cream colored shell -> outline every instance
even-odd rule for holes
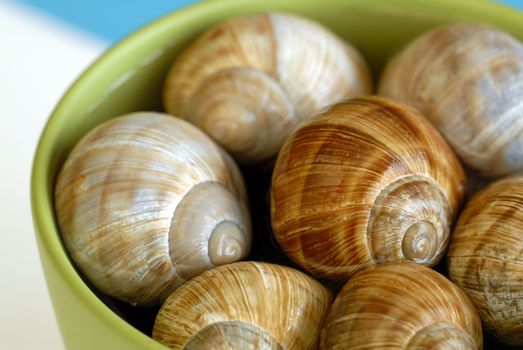
[[[276,155],[288,134],[302,121],[310,117],[323,107],[346,98],[371,92],[371,78],[366,63],[357,51],[324,27],[310,20],[289,14],[271,13],[235,18],[208,30],[181,54],[172,67],[166,80],[163,96],[164,106],[167,112],[184,118],[198,126],[240,160],[247,162],[260,161]]]
[[[253,350],[301,350],[316,349],[322,323],[332,300],[330,292],[314,279],[296,270],[282,266],[258,262],[239,262],[207,271],[196,277],[174,292],[165,302],[157,316],[153,331],[153,338],[174,349],[197,350],[228,350],[232,349]]]
[[[244,258],[250,250],[251,230],[245,190],[241,174],[230,157],[201,131],[183,120],[159,113],[145,112],[132,114],[109,120],[88,133],[71,152],[59,173],[55,188],[55,201],[56,217],[64,243],[73,261],[92,283],[104,293],[133,304],[151,304],[160,302],[186,280],[210,268]]]
[[[480,319],[473,305],[465,293],[443,276],[427,267],[409,262],[387,263],[360,272],[345,285],[337,296],[327,316],[321,334],[321,350],[397,349],[414,350],[473,350],[482,349],[482,332]]]
[[[447,258],[450,278],[467,292],[480,314],[486,329],[505,342],[517,346],[523,346],[523,173],[493,183],[478,193],[468,202],[458,220],[450,244]]]
[[[486,175],[501,175],[523,170],[523,44],[510,35],[490,26],[479,24],[454,24],[438,28],[422,35],[413,41],[388,64],[380,80],[379,94],[396,98],[413,105],[426,115],[445,137],[465,163]]]
[[[442,258],[448,243],[450,228],[464,195],[466,183],[464,172],[458,160],[434,127],[414,109],[386,98],[366,97],[338,104],[301,125],[287,140],[278,156],[272,178],[271,201],[271,221],[276,240],[291,259],[315,275],[334,280],[345,280],[359,270],[381,262],[406,259],[430,266],[434,265]]]

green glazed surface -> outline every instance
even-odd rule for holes
[[[164,75],[176,55],[184,45],[209,26],[230,17],[261,11],[287,11],[310,17],[323,23],[360,49],[371,65],[376,77],[388,58],[410,39],[429,28],[451,21],[469,21],[488,22],[506,30],[523,41],[523,13],[487,1],[471,0],[322,0],[315,1],[294,0],[212,0],[178,11],[158,20],[114,46],[87,70],[68,91],[54,111],[43,132],[34,159],[31,183],[31,197],[33,217],[42,264],[55,311],[67,349],[105,350],[166,349],[129,325],[99,300],[83,282],[71,264],[61,243],[53,212],[53,182],[61,164],[73,145],[90,129],[109,118],[131,111],[160,109],[160,90]]]

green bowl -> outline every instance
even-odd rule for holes
[[[211,25],[230,17],[261,11],[287,11],[310,17],[323,23],[360,49],[377,75],[388,58],[410,39],[428,29],[446,22],[459,21],[478,21],[487,22],[502,28],[523,40],[523,13],[487,1],[467,0],[321,0],[315,1],[293,0],[215,0],[201,3],[163,17],[127,38],[109,50],[88,69],[69,90],[56,108],[45,127],[35,154],[31,182],[31,199],[34,224],[41,259],[54,308],[66,347],[72,349],[128,349],[166,349],[133,327],[104,304],[83,281],[71,263],[60,239],[53,210],[53,181],[67,154],[82,135],[101,122],[124,113],[140,110],[160,109],[160,90],[165,73],[178,52],[193,38]]]

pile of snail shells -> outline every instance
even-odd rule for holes
[[[300,121],[309,118],[326,105],[371,91],[370,72],[363,58],[354,48],[318,23],[293,15],[270,13],[233,19],[210,29],[180,55],[165,80],[164,96],[165,110],[178,118],[155,112],[144,112],[115,118],[90,131],[72,150],[59,173],[54,190],[57,220],[64,243],[72,259],[94,286],[110,296],[132,304],[145,306],[160,303],[184,282],[208,269],[245,258],[249,253],[252,241],[251,226],[244,181],[236,164],[220,144],[239,160],[255,163],[274,156],[286,137]],[[206,131],[216,142],[202,132]]]
[[[516,175],[499,179],[491,178],[491,184],[468,201],[455,226],[448,252],[447,264],[450,278],[469,295],[480,314],[485,328],[503,342],[516,346],[523,346],[523,208],[521,179],[523,163],[523,44],[511,35],[486,24],[454,24],[435,29],[418,37],[389,62],[382,76],[378,89],[379,93],[407,102],[418,109],[436,126],[465,164],[484,176]]]
[[[483,24],[458,24],[439,27],[414,39],[386,65],[377,90],[382,97],[372,95],[371,73],[360,52],[320,24],[292,14],[266,13],[231,19],[206,31],[176,59],[165,80],[163,96],[165,113],[143,112],[116,117],[92,130],[72,149],[57,178],[55,189],[55,211],[62,239],[73,262],[95,287],[108,295],[136,306],[162,305],[153,327],[153,338],[174,349],[342,349],[349,348],[446,349],[482,349],[482,325],[503,342],[523,346],[523,174],[496,180],[466,203],[467,177],[461,162],[485,176],[509,175],[523,169],[523,45],[505,32]],[[303,271],[266,262],[246,262],[253,241],[250,215],[263,215],[249,212],[247,192],[238,163],[255,167],[276,157],[270,191],[270,222],[277,245]],[[432,269],[445,255],[451,281]],[[345,284],[336,296],[318,281]]]

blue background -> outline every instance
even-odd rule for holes
[[[197,2],[197,0],[93,0],[84,0],[78,1],[72,0],[15,0],[15,3],[19,3],[28,5],[49,15],[83,30],[105,41],[114,42],[122,38],[153,20],[170,12],[191,4]]]
[[[151,1],[139,0],[103,0],[81,1],[59,0],[18,0],[17,2],[28,5],[88,32],[103,40],[114,42],[122,38],[154,19],[180,8],[196,2],[198,0],[155,0]],[[500,0],[500,2],[514,7],[523,10],[523,0]]]

